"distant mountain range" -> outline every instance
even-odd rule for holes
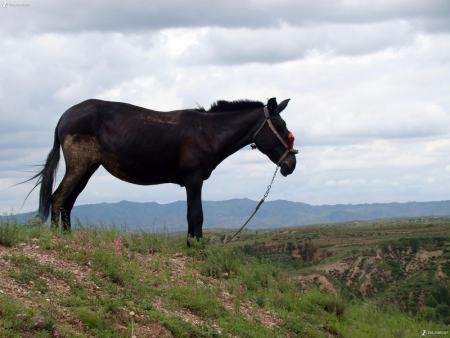
[[[247,227],[255,229],[274,228],[289,226],[330,223],[350,221],[405,217],[446,216],[450,216],[450,201],[391,203],[322,205],[318,206],[282,200],[265,202],[255,217]],[[131,229],[139,228],[152,231],[183,231],[187,230],[186,219],[186,201],[181,201],[165,204],[153,202],[142,203],[125,201],[114,203],[105,203],[75,206],[72,213],[73,224],[110,226],[114,225],[119,227],[124,226]],[[222,201],[203,201],[205,223],[204,228],[236,228],[240,226],[253,210],[258,202],[248,199],[233,199]],[[10,216],[18,222],[25,222],[37,213],[24,213]],[[0,217],[3,221],[7,217]]]

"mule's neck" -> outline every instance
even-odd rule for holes
[[[253,136],[254,134],[260,126],[265,117],[264,118],[263,108],[255,108],[257,109],[234,111],[220,112],[212,113],[210,116],[211,125],[216,137],[215,136],[216,141],[214,145],[218,161],[220,162],[237,151],[253,142]]]

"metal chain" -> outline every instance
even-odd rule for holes
[[[274,181],[279,169],[279,167],[277,164],[275,171],[269,184],[264,194],[264,195],[255,208],[253,212],[246,221],[237,232],[233,234],[230,239],[224,241],[224,245],[229,243],[241,232],[254,216],[257,212],[260,207],[268,196]]]
[[[271,189],[273,183],[280,167],[277,165],[274,173],[270,182],[270,183],[267,187],[266,191],[263,197],[263,200],[265,200],[268,196]]]

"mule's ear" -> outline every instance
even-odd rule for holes
[[[290,100],[291,99],[287,99],[283,101],[277,106],[276,111],[276,113],[279,114],[285,109],[288,104]]]
[[[278,105],[275,97],[269,99],[267,105],[268,111],[270,115],[275,115],[277,113],[276,110]]]

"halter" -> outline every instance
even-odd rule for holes
[[[285,148],[286,150],[285,151],[280,158],[277,163],[277,166],[280,166],[282,162],[286,157],[289,154],[294,154],[294,155],[298,153],[298,150],[293,148],[293,142],[291,146],[283,139],[274,126],[271,120],[269,112],[267,106],[264,106],[263,110],[265,117],[264,121],[263,121],[254,134],[252,138],[252,142],[251,146],[254,150],[257,147],[255,141],[254,141],[256,137],[265,125],[267,123],[270,129],[273,133],[278,139]],[[293,136],[290,132],[289,139],[291,139],[291,134],[292,136],[292,143],[293,141]]]

